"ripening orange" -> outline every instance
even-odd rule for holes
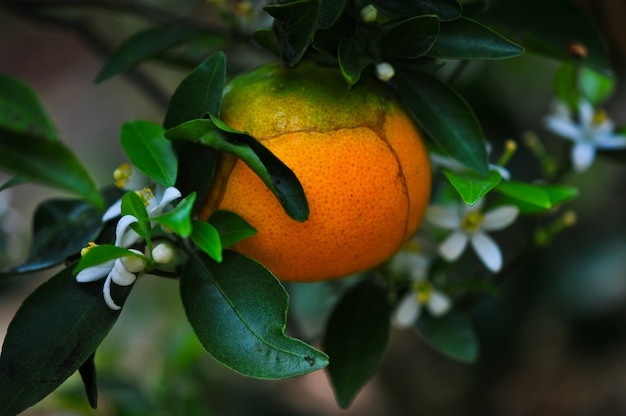
[[[337,68],[325,68],[312,63],[301,63],[294,69],[277,64],[269,64],[235,78],[227,84],[221,106],[221,119],[234,129],[247,132],[256,138],[286,164],[300,180],[308,200],[310,211],[308,221],[299,222],[288,217],[273,194],[244,162],[230,155],[220,154],[214,185],[198,217],[206,220],[215,209],[230,210],[240,215],[257,229],[257,234],[235,245],[233,249],[261,262],[283,281],[310,282],[334,279],[375,267],[393,255],[414,233],[421,222],[429,201],[431,178],[428,156],[420,134],[389,89],[375,80],[363,81],[349,89]]]

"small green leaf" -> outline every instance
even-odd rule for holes
[[[408,59],[414,59],[426,54],[431,48],[436,41],[439,30],[439,19],[433,15],[426,15],[422,16],[416,16],[403,21],[392,27],[383,35],[381,42],[382,51],[386,57]]]
[[[121,210],[121,216],[130,215],[139,220],[131,225],[132,229],[140,235],[145,241],[150,241],[151,227],[148,213],[145,204],[135,191],[129,191],[122,197]]]
[[[379,366],[387,346],[390,328],[390,306],[387,300],[387,292],[384,287],[378,286],[370,281],[365,281],[352,288],[346,293],[335,307],[329,319],[324,340],[324,348],[330,359],[328,371],[337,400],[341,407],[346,408],[350,405],[358,392],[375,373]]]
[[[595,106],[603,104],[606,100],[612,96],[615,91],[615,80],[613,77],[604,75],[588,68],[583,67],[580,71],[578,85],[581,95],[585,97]]]
[[[449,86],[423,73],[413,71],[409,74],[400,72],[396,75],[397,91],[406,106],[409,113],[429,136],[445,151],[451,156],[480,175],[488,175],[488,158],[484,135],[481,127],[474,113],[462,96]]]
[[[443,172],[452,186],[455,188],[463,200],[468,205],[473,205],[486,195],[491,190],[501,182],[502,178],[500,174],[496,171],[490,171],[488,176],[481,176],[471,172],[461,174],[444,169]]]
[[[103,208],[102,198],[92,178],[73,153],[60,142],[0,129],[0,169],[19,175],[40,183],[60,188],[74,193],[84,198],[98,208]]]
[[[57,135],[56,130],[36,93],[30,86],[18,79],[4,74],[0,74],[0,128],[31,136],[39,137],[50,140],[57,140]]]
[[[550,199],[550,195],[540,186],[528,183],[511,181],[512,182],[503,182],[495,189],[500,193],[524,203],[529,204],[544,210],[552,208],[552,203]]]
[[[374,4],[383,10],[398,16],[418,16],[430,14],[437,15],[440,21],[445,21],[457,19],[461,16],[462,8],[461,4],[456,0],[416,0],[408,1],[386,0],[374,0]]]
[[[212,116],[210,120],[204,119],[192,120],[167,131],[165,136],[174,140],[188,140],[206,145],[221,151],[232,154],[240,158],[258,175],[277,198],[289,216],[299,221],[305,221],[309,214],[309,208],[303,188],[294,173],[264,146],[251,136],[231,129],[221,121]]]
[[[257,43],[259,45],[278,57],[282,57],[281,46],[277,36],[275,32],[272,28],[263,28],[256,31],[253,36],[254,39]]]
[[[566,62],[559,67],[555,73],[553,86],[555,93],[559,100],[560,100],[567,104],[573,111],[577,112],[579,103],[579,91],[577,87],[578,81],[578,69],[576,65]]]
[[[217,230],[220,237],[222,247],[227,248],[243,240],[256,234],[257,230],[244,219],[236,213],[229,211],[219,210],[210,215],[208,220]]]
[[[354,85],[360,80],[361,73],[365,66],[361,64],[360,58],[361,54],[360,50],[361,50],[358,40],[353,38],[346,38],[339,41],[338,52],[339,65],[343,76],[349,85]]]
[[[434,318],[424,315],[421,316],[417,323],[417,328],[428,344],[432,346],[434,349],[448,357],[464,363],[474,363],[478,357],[480,347],[478,338],[471,322],[467,315],[458,313],[452,313],[442,318]]]
[[[174,209],[163,214],[151,218],[151,220],[171,229],[178,235],[182,237],[188,237],[192,231],[192,225],[191,221],[192,211],[196,198],[196,194],[192,193],[179,202]]]
[[[121,257],[133,256],[137,257],[146,258],[128,249],[110,244],[101,244],[103,245],[98,245],[91,248],[84,254],[72,272],[76,274],[85,269],[91,267],[98,266]]]
[[[160,126],[152,122],[139,120],[125,122],[121,129],[121,134],[120,139],[125,152],[134,165],[145,174],[159,183],[167,187],[175,185],[178,163],[171,142],[164,137],[164,129]]]
[[[175,23],[156,27],[152,27],[137,33],[124,41],[108,60],[96,77],[95,82],[99,83],[109,79],[118,74],[134,67],[142,61],[152,57],[184,40],[197,30],[188,26]]]
[[[192,256],[183,270],[180,286],[182,300],[188,318],[204,348],[219,362],[239,373],[251,377],[266,379],[279,379],[305,374],[325,367],[328,363],[328,356],[303,342],[285,335],[288,300],[288,295],[276,278],[260,264],[240,254],[225,249],[222,262],[218,264],[202,254]]]
[[[274,32],[278,40],[283,60],[290,66],[294,66],[302,57],[311,43],[318,25],[319,13],[319,2],[316,0],[297,0],[292,2],[265,6],[264,10],[268,12],[274,19]]]
[[[213,225],[207,222],[197,220],[193,220],[192,223],[193,227],[193,231],[190,238],[197,246],[214,260],[219,263],[222,261],[222,245],[218,231]]]
[[[501,204],[509,204],[517,206],[520,210],[520,214],[530,215],[539,213],[555,207],[573,199],[578,196],[578,189],[570,186],[551,184],[542,184],[536,185],[520,183],[511,189],[506,187],[502,188],[503,183],[495,189],[506,196],[498,202]]]
[[[501,35],[490,28],[472,19],[465,17],[441,24],[439,35],[433,46],[428,52],[428,56],[450,59],[483,59],[487,60],[506,59],[520,55],[524,51],[522,47]]]
[[[76,282],[71,266],[60,272],[38,288],[24,301],[9,325],[0,356],[0,415],[16,415],[41,400],[53,391],[87,361],[108,333],[121,312],[109,309],[104,302],[102,292],[102,281],[87,283]],[[124,300],[130,291],[130,287],[119,287],[121,292],[116,298]]]
[[[202,118],[207,113],[219,115],[220,104],[226,77],[226,58],[224,52],[216,52],[195,68],[177,87],[170,101],[163,125],[168,129],[187,121],[198,118]]]

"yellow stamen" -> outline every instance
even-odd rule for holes
[[[141,199],[143,203],[146,208],[149,204],[149,200],[154,199],[154,196],[153,191],[149,188],[143,188],[142,190],[138,190],[134,192],[141,198]]]
[[[517,149],[517,144],[514,140],[510,139],[505,142],[505,148],[503,153],[499,160],[498,159],[497,165],[501,166],[505,166],[511,158],[516,151]]]
[[[596,109],[593,116],[592,120],[593,124],[598,125],[599,125],[605,122],[608,118],[607,112],[602,109]]]
[[[479,228],[484,219],[484,215],[479,211],[469,211],[462,220],[461,226],[465,230],[472,232],[476,232]]]
[[[128,183],[132,174],[132,169],[130,163],[123,163],[115,170],[113,174],[114,182],[115,186],[119,188],[124,188]]]
[[[80,253],[81,257],[85,256],[91,249],[97,246],[97,244],[94,244],[96,243],[92,241],[88,243],[87,246],[82,249],[81,249]]]
[[[418,302],[421,304],[427,304],[431,297],[433,290],[432,285],[428,281],[424,280],[419,280],[414,283],[414,290],[416,294]]]

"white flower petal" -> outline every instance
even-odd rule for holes
[[[590,167],[593,162],[595,155],[596,149],[592,144],[588,143],[578,143],[573,146],[571,157],[574,170],[578,172],[582,172],[586,170]]]
[[[113,260],[97,266],[89,267],[82,270],[76,275],[76,280],[81,283],[92,282],[103,278],[109,274],[114,264]]]
[[[445,229],[455,229],[460,227],[461,221],[461,217],[456,207],[452,207],[440,206],[435,205],[429,207],[426,214],[426,220],[436,226]]]
[[[593,123],[595,111],[593,107],[589,101],[585,100],[580,100],[578,105],[580,124],[586,127],[593,126]]]
[[[606,134],[600,134],[596,136],[595,144],[597,148],[602,149],[621,149],[626,147],[626,136],[619,135],[611,133]]]
[[[552,132],[558,135],[576,142],[582,141],[584,137],[584,132],[582,128],[571,120],[562,118],[563,117],[549,115],[544,118],[544,123],[546,128]]]
[[[110,289],[111,279],[110,274],[105,281],[103,288],[103,294],[105,302],[108,307],[113,310],[120,310],[121,306],[117,305],[112,298]]]
[[[477,255],[488,269],[493,272],[498,272],[502,266],[502,254],[498,246],[493,239],[484,233],[476,233],[471,238],[471,243]]]
[[[164,191],[162,196],[158,204],[154,207],[148,210],[150,215],[159,215],[162,211],[165,206],[183,195],[181,193],[176,187],[167,187]]]
[[[394,325],[399,328],[406,328],[412,326],[417,320],[419,316],[421,307],[414,292],[411,291],[402,298],[394,312],[393,319]]]
[[[448,236],[440,245],[438,250],[441,256],[448,261],[454,261],[458,259],[461,255],[465,249],[467,245],[469,237],[464,233],[460,231],[455,231]]]
[[[102,217],[102,222],[106,222],[121,215],[121,205],[122,201],[123,200],[119,199],[114,204],[109,207]]]
[[[485,213],[483,222],[481,228],[488,231],[492,231],[499,230],[505,228],[513,223],[519,214],[519,208],[514,206],[502,206],[489,211],[490,212]]]
[[[124,215],[118,222],[116,228],[116,236],[115,245],[121,247],[127,247],[131,245],[137,241],[140,237],[137,233],[130,229],[130,225],[139,221],[137,218],[131,215]]]
[[[440,317],[448,313],[452,306],[452,300],[446,295],[444,293],[437,290],[433,290],[430,296],[430,298],[427,304],[428,311],[435,317]]]
[[[128,286],[135,282],[136,278],[136,275],[127,270],[123,263],[121,258],[117,258],[115,262],[114,266],[109,275],[109,276],[113,282],[120,286]]]

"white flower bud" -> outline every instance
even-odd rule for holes
[[[144,271],[146,267],[147,263],[146,259],[142,257],[136,256],[125,256],[120,259],[121,263],[128,272],[134,273],[138,273]],[[143,255],[140,251],[132,249],[129,250],[139,255]]]
[[[172,261],[174,254],[174,250],[170,243],[164,242],[156,245],[151,252],[152,258],[156,263],[161,264],[166,264]]]
[[[395,71],[392,65],[386,62],[382,62],[376,66],[376,76],[382,81],[389,81],[395,75]]]
[[[368,23],[375,22],[377,18],[377,14],[378,12],[375,6],[371,4],[369,4],[361,9],[360,13],[362,20],[366,23]]]

